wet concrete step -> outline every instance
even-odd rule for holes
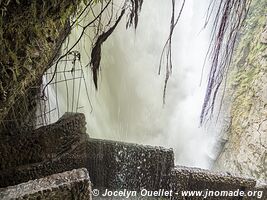
[[[19,200],[23,199],[34,200],[57,200],[61,199],[68,200],[76,199],[83,200],[91,200],[91,183],[89,177],[88,171],[85,169],[76,169],[74,170],[48,176],[44,178],[33,180],[17,185],[4,188],[0,188],[0,200]]]

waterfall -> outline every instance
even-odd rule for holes
[[[204,97],[205,75],[205,69],[203,82],[200,87],[201,76],[204,60],[210,40],[210,33],[209,28],[203,29],[205,21],[205,16],[210,0],[195,1],[187,0],[181,17],[174,32],[172,44],[173,70],[167,86],[166,102],[163,106],[164,67],[161,75],[157,75],[160,57],[164,44],[168,38],[171,14],[171,1],[161,1],[145,0],[140,15],[138,26],[136,30],[125,30],[125,23],[121,22],[119,26],[103,45],[101,65],[101,73],[99,81],[99,91],[95,91],[91,76],[89,67],[84,67],[87,62],[86,58],[91,49],[83,49],[86,39],[82,40],[77,49],[81,52],[82,62],[74,64],[78,70],[75,75],[83,78],[68,82],[70,90],[66,91],[66,83],[53,84],[47,88],[50,98],[54,99],[51,108],[59,104],[58,117],[67,111],[83,112],[86,116],[87,122],[87,131],[91,137],[163,146],[173,148],[175,153],[176,164],[209,168],[214,153],[212,148],[216,141],[215,135],[199,127],[199,117]],[[73,77],[73,73],[69,67],[69,73],[59,74],[55,79]],[[75,40],[78,36],[79,30],[72,32],[70,42]],[[82,85],[81,92],[76,89],[78,85]],[[43,80],[47,81],[51,76],[47,75]],[[76,109],[71,105],[74,100]],[[53,117],[52,122],[57,119]],[[65,65],[61,65],[62,70]]]

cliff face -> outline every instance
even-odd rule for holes
[[[227,141],[215,165],[215,169],[230,171],[238,174],[251,176],[256,178],[267,179],[267,21],[266,17],[267,9],[267,0],[253,0],[245,23],[238,40],[238,44],[235,51],[230,73],[228,79],[228,88],[230,88],[227,95],[231,94],[230,116],[231,118],[227,135]]]
[[[53,1],[55,0],[45,1],[40,0],[32,1],[20,0],[13,1],[5,0],[0,3],[0,57],[0,136],[8,129],[9,134],[12,129],[25,127],[26,124],[34,125],[33,119],[35,118],[36,100],[40,91],[41,79],[44,72],[50,67],[57,56],[62,43],[68,33],[68,29],[69,25],[68,20],[70,16],[74,13],[80,1]]]

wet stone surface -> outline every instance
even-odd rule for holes
[[[172,149],[167,149],[160,147],[156,147],[133,144],[103,140],[89,139],[87,148],[88,156],[88,168],[92,182],[93,182],[95,187],[100,187],[114,189],[129,189],[138,191],[140,188],[153,189],[167,189],[170,180],[169,177],[171,170],[174,166],[174,158]]]
[[[181,191],[233,191],[238,190],[242,191],[255,190],[254,188],[256,184],[256,180],[250,178],[240,177],[233,175],[229,173],[217,173],[207,170],[197,168],[193,168],[178,166],[180,167],[176,167],[172,170],[171,181],[171,187],[174,191],[179,193],[177,194],[181,194]],[[213,196],[214,197],[209,197],[205,198],[206,199],[223,199],[228,200],[237,199],[237,197],[230,196],[218,197],[217,198]],[[187,199],[179,195],[176,195],[174,199]],[[192,197],[189,199],[204,199],[204,197]]]
[[[88,135],[86,134],[85,127],[85,118],[83,114],[77,114],[66,113],[60,120],[55,123],[38,129],[32,132],[28,132],[24,134],[20,134],[12,136],[8,136],[0,138],[0,187],[4,187],[21,183],[30,180],[39,178],[53,174],[62,172],[78,168],[85,167],[86,159],[86,143]]]
[[[71,200],[75,199],[80,200],[91,200],[91,185],[88,172],[85,168],[65,172],[64,173],[56,174],[47,177],[26,182],[18,185],[0,189],[0,200],[19,200],[24,199],[31,200],[35,199],[44,200],[57,200],[62,199],[67,200]]]
[[[79,196],[85,189],[84,187],[80,188],[79,175],[78,171],[62,173],[63,172],[81,168],[86,168],[90,175],[83,169],[81,174],[86,174],[87,180],[91,179],[93,190],[98,189],[121,190],[136,191],[138,195],[129,197],[128,199],[166,199],[166,196],[157,197],[139,196],[140,192],[144,189],[151,191],[164,190],[169,191],[173,190],[174,195],[172,199],[203,199],[203,197],[185,197],[179,196],[181,191],[202,191],[207,189],[217,191],[238,189],[244,191],[256,190],[260,191],[264,190],[266,196],[266,183],[256,184],[256,180],[248,178],[240,177],[227,173],[217,173],[201,169],[178,166],[174,167],[174,157],[172,149],[112,141],[102,140],[89,138],[85,131],[85,119],[83,114],[65,114],[57,123],[44,127],[38,129],[34,132],[23,135],[19,135],[15,138],[4,138],[4,140],[0,140],[0,152],[1,156],[0,169],[0,188],[10,186],[12,187],[1,189],[0,199],[14,195],[21,195],[13,199],[20,199],[22,195],[24,199],[83,199],[83,196]],[[112,196],[106,197],[98,196],[93,199],[125,199],[124,197]],[[63,196],[58,197],[58,191],[53,197],[49,196],[58,188],[62,191],[66,191]],[[208,199],[236,199],[236,197],[222,197],[216,198],[207,198]],[[34,194],[43,195],[42,197],[38,196],[31,196]],[[68,198],[70,194],[73,194],[72,198]],[[52,176],[49,178],[43,178],[41,177]],[[78,187],[74,186],[79,182]],[[178,191],[178,195],[174,194]],[[264,195],[262,199],[266,199]]]

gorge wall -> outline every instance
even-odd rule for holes
[[[230,113],[227,113],[230,117],[228,128],[225,138],[227,141],[215,164],[215,170],[227,170],[242,175],[246,175],[261,179],[267,179],[267,117],[267,67],[267,20],[266,16],[267,10],[267,0],[253,0],[251,4],[249,12],[239,36],[236,49],[234,52],[234,56],[227,82],[228,84],[226,94],[232,98],[226,98],[230,105]]]

